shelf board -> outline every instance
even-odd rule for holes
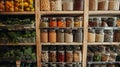
[[[35,43],[0,43],[0,46],[3,46],[8,45],[6,46],[11,45],[12,47],[12,45],[16,46],[21,45],[22,46],[26,46],[31,45],[29,46],[36,45]]]
[[[50,63],[55,64],[82,64],[82,62],[42,62],[42,64],[52,64]]]
[[[72,42],[74,43],[41,43],[41,45],[82,45],[82,43],[78,43]]]
[[[35,14],[35,12],[0,12],[0,15],[18,15],[29,14],[27,15],[31,14]]]
[[[120,45],[120,42],[97,42],[99,43],[96,42],[94,43],[88,43],[88,45]]]
[[[88,64],[120,64],[120,62],[88,62]]]
[[[120,29],[120,27],[88,27],[88,29],[92,29],[90,28],[97,29],[107,29],[105,30],[109,29],[113,30]]]
[[[89,11],[89,15],[101,15],[106,14],[109,15],[107,14],[112,15],[120,15],[120,11]]]
[[[44,28],[41,27],[40,29],[75,29],[75,30],[79,29],[83,29],[83,27],[60,27],[62,28],[58,27],[54,27]]]

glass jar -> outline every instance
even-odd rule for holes
[[[40,10],[43,11],[50,11],[50,0],[40,0]]]
[[[41,61],[44,62],[49,62],[49,55],[48,50],[48,46],[43,46],[41,54]]]
[[[72,11],[73,9],[73,0],[63,0],[63,11]]]
[[[65,23],[63,19],[64,18],[59,17],[58,19],[57,17],[57,27],[65,27]]]
[[[82,20],[82,17],[75,17],[74,20],[74,27],[82,27],[82,22],[83,24]]]
[[[109,29],[111,30],[105,30],[104,33],[104,42],[113,42],[113,30]]]
[[[74,10],[78,10],[82,11],[83,9],[83,7],[84,3],[83,5],[84,0],[74,0]]]
[[[120,30],[114,30],[114,42],[120,42]]]
[[[107,52],[103,53],[102,54],[101,61],[108,62],[110,54],[111,53],[105,53]]]
[[[6,0],[5,3],[5,8],[6,12],[14,12],[14,1],[12,0]]]
[[[88,42],[95,42],[95,30],[93,29],[89,29],[88,32]]]
[[[92,66],[90,67],[99,67],[101,65],[97,64],[92,64]]]
[[[116,17],[112,17],[114,18],[108,18],[106,21],[109,27],[115,27],[116,25]]]
[[[119,53],[116,57],[116,61],[120,61],[120,55]]]
[[[50,18],[49,27],[57,27],[57,23],[56,18],[52,17],[54,18]]]
[[[119,27],[120,27],[120,18],[117,18],[116,22],[116,26]]]
[[[70,46],[66,46],[66,56],[65,54],[66,58],[66,62],[73,62],[73,54],[72,47]]]
[[[80,28],[76,30],[75,35],[75,42],[82,42],[83,40],[82,38],[83,34],[82,28],[81,30]]]
[[[98,0],[90,0],[89,3],[89,10],[93,11],[97,11],[98,7]]]
[[[49,62],[57,62],[57,58],[56,51],[56,46],[52,46],[50,47],[49,58]]]
[[[110,54],[109,61],[111,62],[115,62],[116,60],[117,53],[111,52]]]
[[[101,28],[101,30],[96,30],[95,42],[104,42],[104,32]]]
[[[5,2],[4,0],[0,0],[0,12],[6,11],[5,10],[5,4],[4,6]]]
[[[45,17],[41,19],[40,27],[43,28],[48,28],[49,26],[48,22],[48,18],[45,18]]]
[[[93,18],[90,17],[88,22],[88,26],[91,27],[95,26],[93,24]]]
[[[67,17],[66,20],[66,27],[74,27],[74,25],[73,18],[71,17]]]
[[[107,18],[101,18],[101,22],[102,21],[100,26],[103,27],[108,27],[107,20]]]
[[[55,43],[56,41],[56,30],[52,29],[50,30],[49,31],[49,36],[48,39],[49,37],[49,42]]]
[[[57,31],[57,42],[64,42],[64,31],[65,30],[61,29]]]
[[[119,10],[119,0],[109,0],[109,3],[108,10]]]
[[[41,42],[46,43],[48,42],[48,33],[46,29],[42,29],[41,31],[40,38]]]
[[[57,67],[57,65],[52,63],[51,62],[50,67]]]
[[[116,64],[108,64],[107,67],[116,67]]]
[[[69,42],[67,43],[72,42],[73,42],[73,34],[71,29],[65,31],[65,37],[64,35],[65,40],[64,38],[65,42]]]
[[[101,53],[99,52],[95,52],[93,59],[93,61],[101,61]]]
[[[98,10],[103,10],[107,11],[108,9],[108,0],[98,0]]]
[[[94,53],[93,53],[89,51],[88,50],[87,57],[87,61],[92,62],[90,61],[94,61],[93,60]]]
[[[63,57],[65,57],[64,50],[64,46],[59,46],[58,48],[58,52],[57,56],[58,62],[64,62],[65,58]]]
[[[100,18],[93,18],[93,27],[99,27],[100,26],[100,22],[101,22]]]

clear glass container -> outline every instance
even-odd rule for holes
[[[93,59],[93,61],[101,61],[101,53],[99,52],[95,52]]]
[[[48,46],[43,46],[41,54],[41,61],[44,62],[49,62],[49,55],[48,50]]]
[[[98,0],[98,10],[103,10],[107,11],[108,9],[108,0]]]
[[[5,1],[4,0],[0,0],[0,12],[6,11],[5,10]]]
[[[65,59],[66,57],[66,62],[73,62],[73,54],[72,47],[70,46],[66,46],[66,52]]]
[[[120,30],[114,30],[114,42],[120,42]]]
[[[93,29],[89,29],[88,32],[88,42],[95,42],[95,30]]]
[[[112,18],[108,18],[106,21],[108,26],[111,27],[115,27],[116,26],[116,22],[117,18],[115,17],[110,17]]]
[[[73,5],[74,1],[72,0],[63,0],[63,11],[72,11],[73,9]]]
[[[57,27],[65,27],[65,23],[63,18],[62,17],[58,17],[60,18],[57,18]]]
[[[49,27],[57,27],[57,22],[56,18],[52,17],[51,19],[50,17]]]
[[[73,17],[68,17],[64,20],[66,20],[66,27],[74,27],[74,24]]]
[[[96,35],[95,38],[95,42],[104,42],[104,30],[100,29],[101,30],[96,30],[96,34],[94,35]]]
[[[119,0],[109,0],[109,5],[108,3],[109,7],[108,5],[108,10],[119,10]]]
[[[64,38],[65,42],[71,43],[69,42],[73,42],[73,34],[71,29],[69,29],[65,31],[65,37],[64,35],[65,40]]]
[[[14,0],[6,0],[5,3],[5,11],[8,12],[14,12]]]
[[[80,29],[77,29],[74,35],[75,35],[75,42],[82,42],[83,40],[82,36],[83,38],[83,30],[79,28]]]
[[[117,53],[113,52],[112,53],[111,51],[110,56],[108,61],[113,62],[117,61],[116,60]]]
[[[41,19],[40,28],[48,28],[49,27],[48,18],[45,18],[45,17]]]
[[[57,31],[57,42],[64,42],[64,30],[62,29],[58,30]]]
[[[62,0],[50,0],[50,3],[51,11],[62,11]]]
[[[83,7],[84,3],[83,5],[84,1],[85,0],[74,0],[74,10],[78,10],[82,11],[83,9]]]
[[[107,52],[103,53],[102,54],[101,61],[106,62],[108,62],[110,54],[111,53],[105,53]]]
[[[113,42],[113,30],[109,29],[110,30],[104,30],[104,42]]]
[[[50,47],[49,56],[49,62],[57,62],[57,57],[56,50],[56,46],[52,46]]]
[[[93,11],[97,11],[98,7],[98,0],[89,0],[89,10]]]
[[[48,38],[49,42],[55,43],[57,39],[56,38],[56,30],[53,29],[49,30],[49,32],[48,36],[50,36]]]
[[[58,51],[57,58],[58,62],[64,62],[65,60],[65,55],[64,46],[60,46],[58,47]]]
[[[74,27],[82,27],[83,22],[82,21],[82,17],[75,17],[74,20]]]
[[[43,11],[50,11],[50,0],[40,0],[40,10]]]
[[[48,31],[46,29],[42,29],[41,31],[40,38],[41,42],[46,43],[48,42]]]

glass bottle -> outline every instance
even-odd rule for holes
[[[89,29],[88,32],[88,42],[95,42],[95,30],[93,29]]]
[[[57,39],[56,38],[56,30],[52,29],[50,30],[49,31],[49,35],[48,39],[49,37],[49,42],[55,43]]]
[[[48,42],[48,31],[45,29],[41,29],[41,31],[40,38],[41,42],[46,43]]]
[[[82,27],[82,22],[83,24],[82,20],[82,17],[75,17],[74,20],[74,27]]]
[[[78,10],[82,11],[83,9],[83,7],[84,3],[83,5],[84,0],[74,0],[74,10]]]
[[[73,9],[73,0],[63,0],[63,11],[72,11]]]
[[[49,26],[48,22],[48,18],[45,18],[45,17],[41,19],[40,27],[43,28],[48,28]]]
[[[70,46],[66,46],[66,62],[73,62],[73,54],[72,47]]]
[[[89,3],[89,10],[93,11],[97,11],[98,7],[98,0],[90,0]]]
[[[64,62],[65,60],[64,56],[65,58],[64,50],[64,46],[59,46],[58,48],[58,52],[57,56],[58,62]]]
[[[72,42],[73,42],[73,34],[71,29],[69,29],[65,31],[64,39],[65,37],[64,41],[65,39],[65,42],[69,42],[67,43]]]
[[[49,62],[57,62],[57,58],[56,51],[56,46],[50,46],[49,57]]]
[[[108,0],[98,0],[98,10],[103,10],[107,11],[108,9]]]
[[[66,27],[74,27],[74,25],[73,18],[71,17],[67,17],[66,20]]]
[[[104,32],[101,28],[100,30],[96,30],[95,42],[104,42]]]
[[[6,11],[5,10],[5,4],[4,6],[5,2],[4,0],[0,0],[0,12]]]
[[[109,5],[108,3],[109,7],[108,5],[108,10],[119,10],[119,0],[109,0]]]
[[[65,30],[61,29],[57,31],[57,42],[64,42],[64,31]]]
[[[5,8],[6,12],[14,12],[14,1],[12,0],[6,0],[5,3]]]

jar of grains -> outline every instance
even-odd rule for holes
[[[74,20],[74,27],[82,27],[82,22],[83,24],[82,20],[82,17],[75,17]]]
[[[72,11],[73,9],[73,0],[63,0],[63,11]]]
[[[64,30],[62,29],[58,30],[57,31],[57,42],[64,42]]]
[[[65,59],[66,57],[66,62],[73,62],[73,50],[71,46],[66,46],[66,52]]]
[[[109,29],[110,30],[104,30],[104,42],[113,42],[113,30]]]
[[[108,0],[98,0],[98,10],[108,10]]]
[[[65,31],[65,35],[64,38],[65,42],[73,42],[73,34],[71,29],[69,29]]]
[[[89,3],[89,10],[94,11],[96,11],[98,8],[98,0],[90,0]]]
[[[57,22],[56,18],[52,17],[51,19],[50,17],[49,27],[57,27]]]
[[[95,30],[93,29],[89,29],[88,32],[88,42],[95,42]]]
[[[43,28],[48,28],[49,26],[48,22],[48,18],[45,18],[45,17],[41,19],[40,27]]]
[[[74,27],[74,25],[73,18],[71,17],[67,17],[66,20],[66,27]]]
[[[57,58],[58,62],[64,62],[65,58],[63,57],[65,57],[64,50],[64,46],[60,46],[58,47],[58,51]]]
[[[96,33],[95,36],[96,34],[95,38],[95,42],[104,42],[104,31],[101,29],[97,30],[96,29]]]
[[[82,28],[81,30],[80,28],[76,30],[75,35],[75,42],[82,42],[83,40],[82,38],[83,34]]]
[[[50,0],[50,3],[51,11],[62,11],[62,0]]]
[[[5,8],[6,12],[13,12],[14,10],[14,1],[12,0],[6,0],[5,3]]]
[[[83,5],[84,0],[74,0],[74,10],[81,10],[82,12],[83,8],[84,3]]]
[[[5,10],[5,4],[4,6],[5,2],[4,0],[0,0],[0,12],[6,11]]]
[[[48,42],[48,33],[46,29],[41,29],[41,31],[40,38],[41,42],[46,43]]]
[[[50,47],[49,56],[49,62],[57,62],[57,58],[56,51],[56,46],[52,46]]]
[[[41,61],[44,62],[49,62],[49,57],[48,53],[49,55],[48,50],[48,46],[43,46],[43,48],[41,54]]]
[[[49,37],[49,42],[51,42],[55,43],[56,41],[56,30],[52,29],[50,30],[49,31],[49,35],[48,39]]]
[[[108,10],[119,10],[119,0],[109,0],[109,3]]]
[[[40,0],[40,10],[43,11],[50,11],[50,0]]]

